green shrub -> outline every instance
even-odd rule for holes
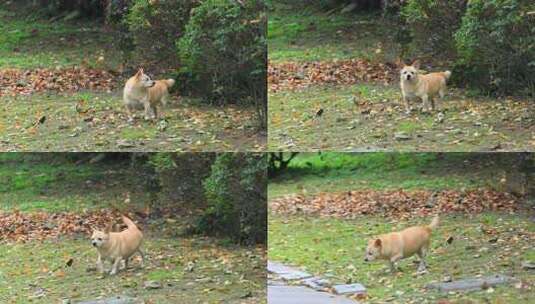
[[[140,0],[133,0],[130,4],[128,15],[124,18],[136,49],[135,54],[142,59],[153,61],[176,62],[177,60],[174,48],[175,43],[184,33],[184,29],[189,19],[191,9],[199,2],[195,0],[162,0],[158,1]]]
[[[463,76],[463,80],[479,88],[498,93],[516,94],[521,93],[535,95],[535,27],[535,17],[526,13],[535,10],[535,6],[531,0],[472,0],[469,4],[465,15],[462,19],[462,25],[455,35],[455,39],[459,57],[455,72]]]
[[[232,0],[206,0],[193,10],[184,35],[177,43],[178,52],[182,66],[181,73],[190,76],[197,93],[212,104],[222,104],[235,103],[239,101],[257,105],[261,114],[265,116],[266,94],[266,18],[264,1],[254,0],[241,2]]]
[[[212,166],[211,174],[204,182],[205,195],[208,201],[208,207],[199,221],[198,229],[205,233],[227,236],[244,244],[266,243],[267,234],[267,204],[267,163],[265,154],[239,153],[225,153],[219,155]]]
[[[215,158],[215,154],[211,153],[155,153],[150,155],[150,164],[154,167],[158,182],[158,191],[159,201],[164,203],[175,204],[178,209],[184,206],[198,208],[202,208],[206,205],[206,200],[204,195],[203,180],[209,176],[211,171],[211,165]]]
[[[428,52],[435,54],[440,54],[445,57],[450,56],[455,54],[455,42],[453,36],[456,30],[460,27],[461,19],[466,9],[466,1],[418,0],[410,0],[401,8],[401,17],[408,26],[412,37],[413,47],[419,51]]]

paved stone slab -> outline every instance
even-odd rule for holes
[[[357,304],[359,303],[343,296],[328,294],[330,293],[316,291],[306,287],[300,286],[268,286],[268,303],[271,304],[343,304]]]
[[[325,279],[323,279],[319,277],[312,277],[302,280],[301,282],[303,285],[319,291],[323,291],[328,287],[331,285],[329,281]]]
[[[523,261],[521,265],[523,269],[528,269],[532,270],[535,269],[535,262],[529,261]]]
[[[118,296],[116,297],[108,298],[106,299],[92,300],[80,302],[75,302],[78,304],[143,304],[144,302],[143,300],[135,298],[133,298],[125,296]]]
[[[274,273],[281,277],[282,279],[289,280],[297,280],[304,279],[312,277],[313,276],[296,268],[291,267],[275,262],[268,261],[268,263],[267,268],[268,272]]]
[[[351,294],[366,293],[366,288],[362,284],[357,283],[353,284],[333,285],[333,290],[338,294]]]
[[[503,284],[507,284],[515,281],[515,279],[511,277],[500,275],[497,275],[480,278],[468,279],[449,282],[443,283],[436,283],[428,284],[425,288],[432,289],[437,289],[444,292],[455,291],[462,291],[479,290],[498,285]]]

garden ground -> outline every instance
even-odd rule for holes
[[[112,150],[131,151],[169,151],[178,150],[229,151],[262,150],[265,145],[265,133],[258,132],[254,109],[240,106],[228,107],[207,106],[192,98],[178,97],[180,92],[172,91],[171,104],[166,111],[166,121],[148,122],[138,119],[132,124],[128,124],[122,103],[121,92],[123,82],[133,74],[139,64],[158,78],[172,77],[174,71],[160,67],[156,70],[151,63],[126,64],[123,53],[119,51],[114,31],[95,22],[83,21],[52,21],[44,19],[37,14],[30,14],[11,4],[7,7],[4,3],[0,8],[0,28],[4,34],[0,39],[0,98],[2,105],[0,149],[6,151],[71,151],[75,150],[108,151]]]
[[[535,300],[533,289],[535,278],[533,271],[522,267],[523,262],[535,260],[535,251],[531,245],[535,239],[535,226],[532,211],[521,201],[517,202],[500,188],[500,174],[487,163],[469,160],[458,154],[425,154],[420,157],[396,154],[370,154],[359,157],[329,153],[299,155],[291,164],[287,173],[269,182],[268,259],[298,267],[312,274],[329,279],[335,283],[360,283],[366,286],[368,295],[358,300],[370,303],[527,303]],[[385,262],[364,263],[364,251],[368,240],[376,235],[430,222],[432,214],[441,210],[441,224],[434,233],[431,252],[428,256],[429,272],[424,275],[416,275],[416,258],[404,259],[400,264],[402,271],[391,275]],[[428,283],[462,279],[503,273],[519,280],[514,284],[475,292],[441,293],[424,288]],[[486,206],[482,212],[463,212],[476,206]],[[435,193],[437,200],[431,204],[428,199]],[[472,191],[483,191],[481,195],[472,196]]]
[[[268,120],[270,133],[268,145],[271,150],[296,151],[338,150],[357,151],[527,151],[535,149],[535,121],[532,114],[535,110],[533,103],[523,98],[509,97],[499,98],[482,96],[477,92],[451,88],[444,102],[438,102],[443,114],[426,115],[417,111],[407,116],[404,112],[397,77],[397,68],[393,65],[400,51],[392,31],[393,25],[387,20],[375,15],[347,15],[321,12],[309,6],[296,8],[291,4],[276,3],[270,13],[268,36],[269,44],[269,102],[270,108]],[[450,69],[445,62],[436,62],[429,58],[422,58],[433,65],[424,67],[430,71]],[[356,60],[365,67],[360,69],[354,65]]]
[[[47,164],[41,163],[20,163],[15,155],[3,156],[0,168],[0,179],[2,183],[0,190],[0,216],[2,220],[0,226],[0,299],[1,303],[56,303],[69,298],[72,302],[123,295],[142,299],[149,303],[175,303],[179,301],[197,303],[265,303],[265,247],[238,247],[227,240],[188,234],[192,219],[185,213],[175,217],[164,215],[155,219],[135,218],[143,229],[145,237],[144,247],[147,259],[144,269],[139,268],[139,261],[135,258],[128,270],[119,272],[117,276],[99,275],[95,270],[96,253],[90,244],[89,237],[92,226],[103,227],[107,220],[120,218],[115,210],[141,211],[150,198],[142,186],[141,176],[134,176],[120,165],[78,164],[60,162]],[[144,284],[148,281],[156,281],[162,285],[160,289],[145,289]],[[126,192],[130,193],[133,202],[128,204],[124,201]]]

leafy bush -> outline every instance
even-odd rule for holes
[[[206,200],[204,195],[203,180],[209,176],[211,171],[211,165],[215,158],[215,154],[211,153],[155,153],[150,155],[150,163],[155,169],[157,176],[159,187],[159,200],[175,204],[179,207],[186,206],[204,207]]]
[[[132,37],[134,44],[138,51],[134,52],[143,59],[157,60],[168,62],[177,61],[176,54],[174,48],[175,42],[183,35],[185,27],[189,19],[191,9],[196,6],[198,1],[194,0],[162,0],[158,1],[140,0],[133,0],[127,16],[125,16],[124,20]]]
[[[455,42],[453,38],[454,33],[460,26],[461,19],[466,9],[466,1],[410,0],[402,7],[401,14],[402,18],[407,24],[410,30],[414,47],[420,51],[427,51],[444,55],[453,55],[455,52]]]
[[[196,93],[200,94],[211,103],[220,104],[235,103],[240,100],[258,106],[261,115],[265,115],[266,95],[266,25],[265,2],[258,0],[245,1],[223,0],[206,0],[193,10],[185,34],[177,43],[178,53],[183,66],[181,72],[192,77]]]
[[[460,28],[455,35],[455,39],[459,57],[457,64],[456,72],[464,76],[463,80],[467,81],[480,88],[499,93],[528,93],[535,96],[535,44],[535,17],[526,13],[535,10],[532,0],[493,0],[489,1],[473,0],[469,4]]]
[[[33,5],[37,5],[41,10],[41,12],[50,16],[61,17],[69,19],[73,19],[81,17],[102,17],[105,12],[105,8],[109,1],[114,1],[112,0],[36,0],[32,1],[26,0],[25,3],[30,3]]]
[[[219,155],[212,166],[212,171],[210,175],[204,182],[205,193],[208,201],[208,207],[201,218],[198,225],[199,230],[206,233],[223,235],[245,244],[263,243],[266,241],[267,223],[266,203],[267,199],[267,162],[264,154],[240,153],[225,153]]]

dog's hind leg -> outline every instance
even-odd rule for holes
[[[117,257],[114,262],[112,268],[110,272],[110,275],[115,275],[117,272],[119,265],[123,259],[121,258],[123,257]]]
[[[137,250],[141,257],[141,265],[139,266],[144,267],[144,263],[145,257],[144,253],[140,250],[142,249],[139,249]]]
[[[419,256],[420,262],[417,271],[420,272],[425,272],[427,268],[427,265],[425,261],[426,249],[422,248],[418,253],[417,251],[418,258]]]

